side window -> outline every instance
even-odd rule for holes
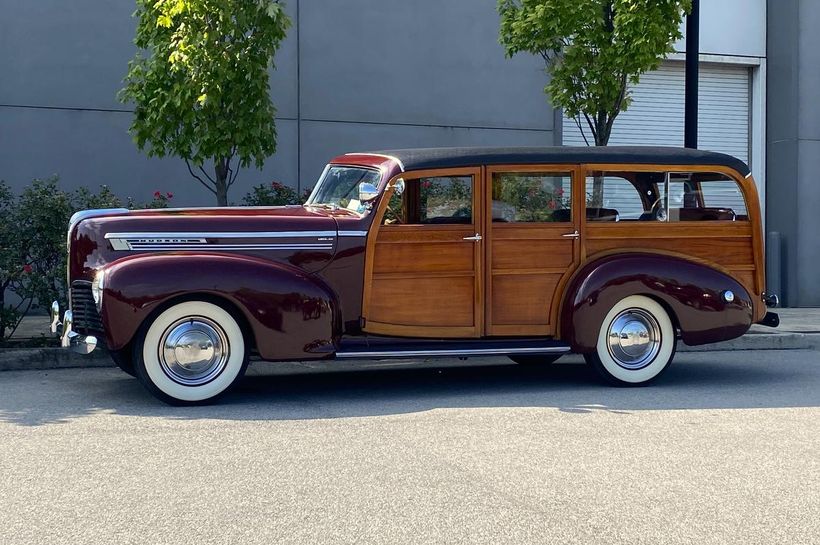
[[[748,213],[743,194],[736,181],[723,174],[715,173],[670,173],[668,184],[669,201],[668,206],[668,222],[682,221],[748,221]]]
[[[472,207],[473,181],[472,176],[441,176],[405,180],[404,192],[400,196],[393,193],[383,220],[383,224],[472,224]]]
[[[492,181],[492,221],[517,223],[524,222],[571,222],[571,195],[572,173],[494,173]]]
[[[615,172],[593,171],[586,178],[585,194],[587,222],[622,221],[654,221],[662,205],[661,195],[666,173],[658,172]]]

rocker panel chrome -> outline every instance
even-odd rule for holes
[[[422,349],[393,351],[388,350],[370,351],[336,352],[335,357],[341,359],[402,357],[473,356],[510,355],[526,354],[569,353],[570,347],[566,346],[557,346],[555,347],[537,347],[515,348],[459,349],[426,350]]]

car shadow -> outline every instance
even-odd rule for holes
[[[9,372],[0,377],[0,422],[29,426],[64,422],[98,413],[186,420],[205,419],[250,421],[324,419],[391,415],[455,408],[547,408],[580,415],[601,411],[624,415],[637,411],[764,408],[820,406],[820,356],[817,352],[793,351],[786,354],[771,351],[767,359],[760,351],[744,360],[740,353],[721,352],[679,355],[678,361],[653,385],[642,388],[620,388],[603,385],[588,366],[575,362],[532,367],[498,363],[469,366],[436,366],[364,369],[317,372],[313,370],[246,377],[215,405],[192,407],[170,407],[152,398],[136,380],[114,369],[82,369],[33,372]]]

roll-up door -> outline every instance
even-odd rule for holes
[[[615,121],[609,145],[645,145],[682,146],[684,135],[684,94],[685,82],[683,62],[666,61],[658,70],[644,74],[639,84],[633,88],[633,101],[628,110],[620,114]],[[750,144],[750,68],[745,66],[700,63],[699,105],[699,145],[701,149],[728,153],[748,163]],[[563,145],[586,145],[574,120],[563,118]],[[592,142],[588,127],[582,119],[587,138]]]

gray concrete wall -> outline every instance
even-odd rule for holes
[[[272,93],[278,112],[279,149],[261,171],[243,171],[230,197],[237,202],[250,186],[275,179],[300,188],[311,187],[329,157],[351,151],[418,146],[471,145],[548,145],[554,143],[554,115],[542,91],[546,81],[540,59],[522,56],[507,61],[497,40],[498,24],[495,0],[380,0],[289,0],[286,5],[294,24],[276,59],[277,68],[271,76]],[[58,174],[66,188],[107,184],[120,194],[148,201],[153,190],[174,191],[178,205],[212,205],[212,198],[191,179],[183,163],[175,158],[149,159],[138,152],[126,130],[132,117],[128,107],[117,102],[116,95],[133,53],[134,3],[126,0],[40,0],[34,1],[0,0],[0,177],[19,189],[33,178]]]
[[[766,0],[700,0],[700,54],[758,57],[766,57]],[[680,27],[684,37],[674,45],[676,51],[685,52],[685,19]]]
[[[767,230],[781,232],[783,251],[782,255],[783,293],[789,306],[820,306],[820,284],[817,271],[820,263],[820,185],[816,182],[820,171],[820,104],[817,100],[817,93],[820,88],[820,35],[815,28],[820,20],[820,4],[814,0],[769,0],[768,31],[768,55],[769,63],[767,156],[768,154]]]

